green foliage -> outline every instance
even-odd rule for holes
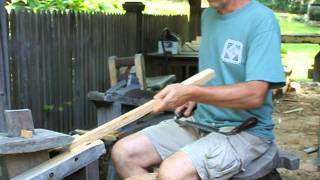
[[[23,8],[26,9],[30,9],[34,11],[45,10],[67,10],[80,11],[95,12],[118,13],[125,13],[121,5],[128,0],[13,0],[6,6],[8,10],[15,9],[19,9]],[[145,9],[143,13],[148,14],[160,14],[164,15],[165,14],[169,15],[184,14],[189,14],[189,5],[187,0],[136,0],[142,2],[146,5]]]
[[[307,12],[308,3],[312,1],[313,0],[257,0],[275,10],[279,11],[288,12],[299,14],[303,14]]]
[[[70,10],[79,11],[100,12],[118,12],[118,13],[123,11],[121,5],[120,0],[111,0],[113,1],[105,0],[12,0],[7,6],[8,9],[20,9],[22,8],[31,9],[35,11],[42,10]]]
[[[50,104],[45,104],[43,108],[43,111],[47,113],[52,112],[54,109],[54,105]]]

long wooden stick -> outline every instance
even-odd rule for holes
[[[148,102],[122,115],[117,118],[102,125],[80,136],[74,140],[70,146],[70,150],[92,143],[110,133],[130,123],[131,123],[140,118],[151,112],[156,101],[152,100]],[[181,84],[190,85],[202,85],[206,83],[208,81],[213,78],[215,72],[211,69],[207,69],[189,78],[181,83]]]

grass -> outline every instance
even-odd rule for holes
[[[282,33],[291,33],[289,34],[296,33],[320,33],[320,26],[314,25],[304,22],[303,18],[302,16],[286,13],[276,13],[276,15],[279,21]]]
[[[283,56],[283,61],[284,65],[293,70],[293,73],[291,77],[293,80],[306,81],[311,80],[307,78],[308,73],[308,69],[310,69],[314,63],[314,57],[320,50],[320,46],[316,44],[292,44],[282,44],[282,48],[286,50],[287,54]],[[312,25],[303,21],[303,17],[286,13],[276,13],[278,19],[280,24],[282,34],[299,34],[312,33],[316,33],[320,34],[320,25]]]

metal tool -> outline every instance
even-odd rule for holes
[[[233,135],[241,132],[242,131],[249,129],[253,127],[257,124],[258,120],[256,119],[258,118],[252,117],[243,122],[239,125],[233,128],[232,130],[228,131],[223,131],[222,128],[219,128],[212,126],[196,122],[188,120],[180,120],[181,117],[184,117],[180,114],[184,114],[183,113],[179,113],[180,115],[177,115],[177,114],[174,116],[175,122],[179,124],[179,125],[193,127],[202,131],[206,133],[217,132],[226,135]]]
[[[185,117],[184,114],[184,113],[187,109],[187,107],[184,107],[181,111],[177,113],[178,112],[174,112],[174,114],[175,114],[173,119],[176,120],[181,119],[179,118]],[[196,110],[197,106],[195,106],[192,110],[191,114]]]

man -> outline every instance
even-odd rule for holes
[[[236,126],[250,117],[258,118],[258,124],[245,132],[228,136],[213,132],[209,134],[204,134],[195,129],[188,127],[181,127],[172,120],[165,121],[155,126],[150,127],[117,142],[113,148],[112,153],[116,168],[121,177],[125,178],[135,175],[147,173],[147,168],[153,165],[160,164],[159,177],[165,180],[206,179],[227,179],[245,169],[255,159],[259,157],[268,150],[273,139],[272,106],[271,88],[284,85],[284,73],[280,58],[280,33],[278,24],[272,11],[254,0],[208,0],[211,7],[205,10],[202,16],[202,40],[199,55],[199,71],[210,67],[216,71],[216,77],[204,86],[190,86],[175,84],[168,86],[154,97],[159,102],[153,111],[158,112],[170,108],[175,108],[179,112],[182,108],[187,108],[183,115],[190,116],[197,101],[197,108],[192,116],[187,118],[199,123],[220,124],[220,126]]]

